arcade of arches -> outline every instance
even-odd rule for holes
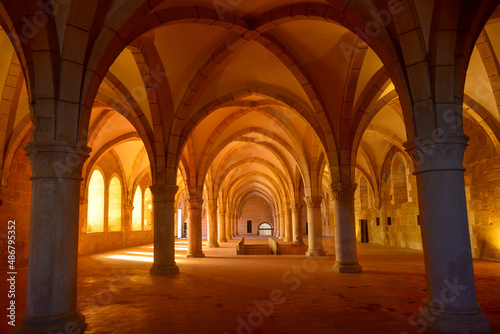
[[[302,249],[305,256],[324,256],[323,237],[335,238],[335,259],[331,275],[349,276],[363,271],[357,257],[357,241],[424,251],[429,301],[419,311],[433,316],[429,326],[444,333],[489,333],[489,322],[477,304],[472,259],[500,261],[500,13],[497,0],[318,0],[310,3],[297,0],[112,0],[71,0],[17,1],[1,0],[0,5],[0,212],[2,236],[7,236],[7,221],[16,219],[16,266],[28,266],[26,314],[16,332],[60,332],[71,322],[83,328],[84,317],[76,308],[77,256],[154,242],[154,262],[148,275],[167,275],[179,272],[174,255],[174,240],[188,236],[187,257],[204,257],[202,239],[210,248],[259,230]],[[449,281],[468,287],[463,294],[449,295]],[[7,238],[0,238],[2,258],[7,258]]]

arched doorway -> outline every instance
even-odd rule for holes
[[[265,223],[261,223],[258,228],[258,235],[269,235],[269,236],[273,234],[273,232],[274,228],[268,223],[264,222]]]

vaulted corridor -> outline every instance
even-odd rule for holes
[[[161,326],[197,333],[196,325],[230,331],[239,314],[250,311],[253,298],[265,298],[270,285],[289,290],[297,279],[280,281],[284,271],[302,263],[318,266],[299,290],[289,292],[288,302],[275,306],[276,313],[254,331],[288,332],[292,323],[314,332],[387,331],[415,321],[440,333],[489,333],[497,321],[491,295],[484,291],[499,280],[500,241],[500,0],[24,0],[0,0],[0,258],[0,270],[18,275],[20,292],[1,294],[19,307],[8,315],[10,330],[18,333],[105,332],[123,322],[118,332],[146,324],[156,331]],[[257,236],[284,243],[283,256],[258,259],[230,254],[237,240]],[[96,289],[106,289],[106,278],[121,266],[131,272],[122,296],[114,285],[99,298],[123,297],[114,304],[77,308]],[[269,248],[254,245],[247,253],[266,254]],[[122,249],[110,258],[101,253]]]

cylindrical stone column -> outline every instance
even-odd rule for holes
[[[274,230],[274,236],[278,238],[279,238],[280,234],[279,223],[279,215],[277,214],[273,214]]]
[[[488,333],[490,328],[488,320],[477,303],[469,231],[464,180],[463,155],[469,138],[465,135],[441,138],[439,144],[428,138],[417,138],[405,145],[414,162],[418,188],[419,211],[421,219],[421,230],[429,298],[419,310],[419,323],[424,323],[427,327],[443,333],[459,333],[467,329],[467,333]]]
[[[331,188],[334,198],[335,216],[336,214],[335,239],[336,261],[332,270],[339,273],[354,273],[361,272],[363,268],[358,264],[357,255],[357,249],[355,225],[354,196],[357,184],[333,184]]]
[[[280,228],[280,236],[279,238],[284,240],[285,238],[285,229],[286,217],[285,210],[284,210],[279,214]]]
[[[293,238],[293,242],[292,246],[296,247],[300,247],[305,245],[302,238],[302,225],[300,219],[301,206],[296,204],[292,208],[292,226]]]
[[[292,239],[292,213],[290,208],[286,208],[285,213],[285,235],[284,242],[290,242],[294,241]]]
[[[203,200],[199,199],[191,199],[186,201],[187,205],[188,215],[188,249],[186,257],[191,258],[197,258],[206,257],[202,250],[202,210]]]
[[[231,235],[233,239],[235,236],[235,217],[233,213],[231,216],[230,223],[231,221]]]
[[[217,206],[215,205],[208,205],[207,207],[208,233],[208,238],[207,247],[210,248],[214,248],[219,247],[218,241],[217,240],[218,236],[217,229]]]
[[[231,230],[232,229],[231,225],[231,213],[229,209],[228,211],[227,209],[225,218],[226,236],[227,240],[233,240]]]
[[[225,211],[219,208],[218,213],[218,232],[219,242],[227,242],[226,236],[225,219]]]
[[[177,185],[157,185],[159,184],[150,187],[153,197],[154,213],[154,262],[150,270],[150,274],[155,275],[165,275],[178,273],[179,269],[176,264],[175,259],[175,196],[178,189]]]
[[[239,236],[238,218],[237,214],[236,216],[235,214],[234,221],[234,226],[235,232],[235,236]]]
[[[15,333],[56,333],[68,331],[83,332],[85,325],[85,318],[76,306],[78,241],[79,224],[80,187],[82,180],[82,167],[90,151],[89,147],[51,144],[28,143],[27,150],[32,168],[32,191],[30,225],[30,235],[26,306],[26,314],[16,329]]]
[[[312,196],[310,197],[306,197],[305,200],[307,204],[308,230],[308,250],[306,253],[307,256],[323,256],[327,254],[323,251],[322,242],[322,235],[321,210],[322,196]]]

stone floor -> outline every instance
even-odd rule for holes
[[[424,333],[428,331],[414,327],[414,313],[426,295],[423,256],[419,251],[364,244],[359,245],[359,258],[364,270],[362,274],[337,274],[330,271],[334,258],[330,256],[314,259],[303,256],[304,248],[294,248],[284,244],[282,256],[235,256],[235,239],[217,249],[205,249],[206,259],[186,259],[187,240],[179,240],[176,244],[176,255],[181,274],[164,277],[150,276],[148,272],[152,259],[152,245],[143,246],[79,257],[78,302],[87,319],[89,334],[112,333],[187,333],[203,334],[266,333],[389,333],[393,334]],[[489,318],[494,333],[500,333],[500,263],[474,261],[478,301]],[[18,320],[24,312],[26,268],[18,272],[16,297]],[[2,307],[5,311],[7,290],[6,279],[0,281]],[[0,325],[0,333],[12,333],[3,315]],[[328,254],[333,254],[333,240],[325,238],[324,245]],[[262,239],[246,238],[246,242],[266,242]]]

